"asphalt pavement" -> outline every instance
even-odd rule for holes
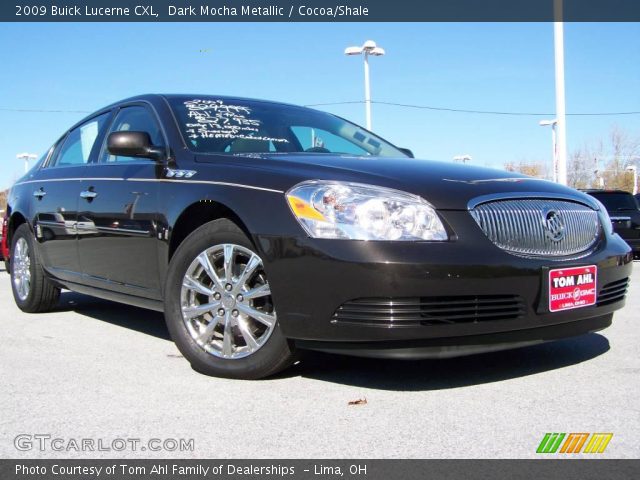
[[[303,356],[301,362],[278,377],[261,381],[239,381],[207,377],[193,371],[170,340],[161,314],[63,291],[58,311],[46,314],[24,314],[14,304],[8,275],[0,271],[0,458],[514,458],[532,458],[545,432],[610,432],[614,434],[602,458],[640,458],[640,263],[636,261],[626,307],[615,315],[613,326],[602,332],[528,348],[455,359],[411,362],[363,359],[312,353]],[[175,446],[183,438],[186,451]]]

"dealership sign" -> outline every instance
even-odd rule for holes
[[[594,264],[590,266],[549,270],[549,310],[553,312],[589,306],[596,304],[596,290],[597,268]]]

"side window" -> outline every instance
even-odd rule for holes
[[[304,151],[320,153],[334,153],[349,154],[361,156],[371,155],[365,149],[351,142],[344,138],[324,130],[320,129],[303,126],[292,126],[291,130],[298,140]]]
[[[46,151],[38,160],[31,169],[35,171],[40,168],[47,160],[52,154],[54,150],[56,145],[54,145],[47,149]]]
[[[97,138],[104,127],[106,121],[110,114],[106,113],[92,119],[71,131],[67,136],[60,148],[58,153],[52,160],[48,167],[57,166],[80,165],[88,163]]]
[[[130,106],[122,109],[118,112],[113,122],[108,134],[120,131],[139,131],[148,133],[154,146],[164,146],[165,144],[160,127],[154,115],[146,108],[142,106]],[[140,161],[140,158],[110,155],[105,146],[102,157],[101,162],[111,163],[116,162]]]

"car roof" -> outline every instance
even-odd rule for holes
[[[588,194],[598,193],[611,194],[624,194],[633,195],[629,192],[624,190],[612,189],[580,189],[580,192],[581,191]]]
[[[229,101],[249,102],[254,103],[260,103],[292,107],[307,108],[302,106],[283,102],[268,100],[244,97],[209,94],[161,94],[157,95],[168,99],[166,100],[177,99],[191,98],[198,99],[219,99]]]

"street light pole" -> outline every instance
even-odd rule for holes
[[[37,155],[25,152],[17,155],[16,156],[17,159],[23,159],[25,163],[25,173],[27,173],[29,169],[29,160],[33,160],[37,158]]]
[[[457,155],[453,157],[454,162],[459,162],[465,164],[467,162],[472,160],[472,156],[468,154],[465,154],[461,155]]]
[[[627,171],[631,171],[633,172],[634,180],[633,191],[633,195],[636,195],[638,192],[638,177],[637,166],[633,165],[629,166],[627,166],[626,169]]]
[[[377,46],[375,42],[371,40],[367,40],[361,47],[353,46],[355,47],[347,47],[344,52],[347,56],[360,55],[364,55],[364,74],[365,102],[366,126],[368,130],[372,130],[371,109],[370,73],[369,66],[369,55],[378,56],[383,56],[386,51],[382,48]]]
[[[564,66],[564,59],[563,16],[563,0],[554,0],[554,42],[555,72],[556,102],[557,140],[556,138],[557,160],[557,182],[564,185],[567,185],[567,152],[566,129],[565,87]]]
[[[371,103],[370,80],[369,63],[368,58],[369,54],[365,49],[364,54],[364,66],[365,98],[366,124],[367,129],[371,131]]]
[[[557,137],[556,128],[558,123],[556,119],[552,120],[543,120],[539,122],[540,126],[552,126],[552,151],[553,173],[553,181],[557,183],[558,181],[558,158]]]

